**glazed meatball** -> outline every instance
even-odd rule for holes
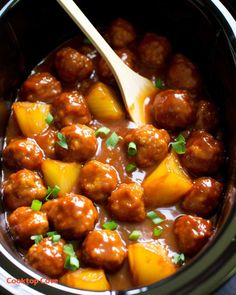
[[[125,64],[132,69],[134,69],[135,65],[135,58],[134,54],[128,49],[126,48],[122,48],[120,49],[116,49],[115,51],[116,53]],[[108,65],[104,59],[102,58],[101,57],[98,63],[98,69],[99,75],[103,78],[107,80],[113,80],[114,78],[112,73]]]
[[[212,132],[215,131],[219,123],[219,121],[217,111],[213,103],[210,102],[205,100],[200,100],[198,104],[196,115],[195,129],[204,130],[208,132]]]
[[[112,193],[108,200],[108,204],[110,212],[120,221],[137,222],[143,221],[145,218],[145,210],[143,198],[144,192],[143,188],[139,184],[133,183],[126,184],[124,183],[119,185],[118,189]]]
[[[43,153],[42,151],[35,141],[35,140],[27,138],[28,139],[23,139],[11,140],[10,142],[3,151],[3,157],[5,164],[9,167],[14,169],[21,168],[25,168],[31,170],[38,169],[40,166],[43,159]]]
[[[194,131],[190,136],[187,141],[186,146],[186,150],[185,154],[181,155],[181,161],[183,166],[190,172],[195,175],[207,175],[216,173],[222,161],[223,155],[223,150],[222,143],[217,140],[210,134],[204,131]]]
[[[201,88],[201,79],[198,71],[195,65],[186,57],[180,54],[176,54],[174,57],[170,66],[167,73],[167,85],[172,88],[183,89],[190,91],[188,92],[194,93],[198,92]]]
[[[26,256],[26,259],[31,266],[35,269],[50,277],[57,277],[63,274],[64,270],[64,264],[66,259],[66,255],[63,250],[65,244],[64,240],[60,239],[57,243],[53,243],[50,237],[44,239],[37,244],[34,244],[29,250]]]
[[[42,200],[45,198],[47,190],[43,184],[43,182],[38,173],[25,169],[24,169],[10,175],[8,179],[4,182],[3,187],[4,197],[4,201],[8,208],[12,210],[22,206],[30,206],[34,199]]]
[[[182,207],[186,210],[196,214],[202,217],[206,217],[210,215],[216,208],[219,202],[219,200],[221,196],[223,185],[219,182],[209,177],[203,177],[195,180],[191,189],[185,197],[182,203]]]
[[[54,77],[49,73],[45,72],[41,72],[43,73],[38,73],[34,74],[27,79],[23,84],[21,91],[21,92],[23,99],[33,102],[38,101],[43,101],[49,103],[53,101],[62,91],[61,83]]]
[[[201,250],[201,249],[207,242],[213,232],[211,222],[210,220],[207,220],[200,217],[194,217],[190,215],[186,215],[180,217],[175,220],[174,225],[174,232],[176,236],[178,245],[180,251],[187,255],[192,256]]]
[[[76,91],[72,91],[68,92],[65,92],[60,95],[54,102],[54,118],[56,125],[60,128],[62,128],[66,126],[78,123],[81,124],[88,124],[91,120],[91,115],[86,102],[83,96],[80,92]]]
[[[40,147],[43,151],[46,157],[54,159],[56,157],[55,152],[55,146],[58,139],[57,136],[57,131],[51,128],[48,128],[45,132],[34,137],[35,140]]]
[[[84,55],[79,53],[78,51],[74,49],[69,47],[66,47],[61,49],[56,53],[55,62],[55,66],[58,73],[58,74],[63,81],[68,82],[76,82],[77,80],[81,80],[85,79],[89,77],[93,70],[93,63],[88,57]]]
[[[65,161],[70,162],[76,161],[80,162],[81,161],[85,161],[89,159],[95,155],[97,147],[97,142],[96,137],[93,130],[85,125],[77,124],[65,127],[60,131],[65,137],[68,145],[68,149],[63,148],[58,143],[56,146],[56,152],[59,157]]]
[[[109,34],[109,42],[110,40],[112,46],[116,48],[123,47],[124,47],[133,41],[136,37],[135,31],[132,25],[127,21],[123,19],[119,18],[115,20],[114,20],[111,25],[109,31],[108,36]]]
[[[87,234],[91,230],[93,230],[96,221],[98,217],[98,213],[91,200],[81,195],[77,195],[72,193],[61,197],[57,199],[51,200],[45,203],[42,207],[42,211],[46,212],[50,223],[52,223],[55,230],[62,234],[66,238],[73,239],[77,239]]]
[[[83,260],[90,265],[103,268],[108,271],[115,271],[120,268],[125,259],[127,255],[127,250],[118,232],[110,230],[94,230],[88,234],[83,243],[82,252]]]
[[[152,33],[146,33],[141,41],[138,48],[140,57],[142,62],[149,66],[151,66],[159,68],[165,65],[166,61],[169,56],[171,52],[171,46],[169,42],[165,37],[157,35],[158,34]]]
[[[34,235],[41,235],[45,234],[48,230],[49,226],[46,213],[39,211],[35,211],[29,207],[20,207],[18,208],[12,212],[8,218],[8,221],[10,229],[14,237],[17,241],[24,242],[24,243],[29,241],[31,236]]]
[[[88,197],[97,202],[104,201],[111,193],[116,187],[118,182],[117,171],[111,165],[102,163],[93,159],[92,161],[87,162],[81,170],[80,175],[80,188],[83,194]]]
[[[169,134],[165,130],[161,129],[157,129],[151,125],[147,124],[143,126],[136,129],[132,129],[125,137],[124,140],[127,145],[131,142],[135,143],[137,147],[137,154],[131,158],[136,162],[138,166],[144,168],[150,166],[163,159],[167,155],[168,151],[168,146],[170,139]]]
[[[189,96],[187,92],[183,90],[165,90],[160,92],[155,96],[153,104],[153,116],[158,126],[159,127],[164,128],[169,130],[173,130],[181,128],[185,128],[192,122],[194,117],[194,113],[192,105],[191,105]]]

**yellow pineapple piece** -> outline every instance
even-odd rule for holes
[[[28,137],[32,137],[40,134],[48,128],[48,124],[46,123],[46,119],[50,112],[50,105],[38,102],[37,103],[25,102],[15,102],[12,107],[13,108],[13,112],[17,121],[18,124],[24,136]]]
[[[184,171],[175,153],[171,152],[159,165],[151,174],[147,176],[142,185],[144,189],[144,201],[147,207],[159,207],[171,204],[176,202],[182,197],[190,190],[192,186],[192,182],[190,178]]]
[[[132,278],[133,282],[139,286],[147,285],[161,280],[171,275],[176,272],[176,267],[169,257],[167,252],[161,244],[156,244],[149,242],[146,243],[137,243],[129,245],[128,250],[128,259]]]
[[[91,87],[87,96],[86,97],[87,102],[90,110],[96,119],[118,120],[123,118],[125,117],[125,113],[116,96],[112,89],[103,83],[101,82],[97,82]]]
[[[101,269],[84,268],[84,269],[81,268],[73,272],[69,272],[64,275],[59,279],[59,283],[63,284],[70,287],[75,288],[83,289],[87,290],[102,291],[110,290],[110,285],[107,279],[103,270]]]
[[[53,188],[56,184],[60,189],[60,194],[63,194],[72,192],[75,187],[76,187],[80,173],[81,165],[77,163],[70,163],[58,161],[56,160],[47,159],[43,161],[42,166],[42,170],[44,178],[45,181],[47,185]]]

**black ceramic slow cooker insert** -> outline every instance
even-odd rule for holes
[[[236,135],[235,131],[236,117],[236,24],[232,16],[219,0],[176,0],[116,1],[89,1],[81,0],[76,2],[95,26],[100,27],[108,24],[117,17],[125,18],[144,31],[155,31],[167,37],[173,45],[175,52],[182,52],[198,64],[210,94],[219,108],[224,126],[223,134],[228,156],[227,166],[225,172],[227,181],[225,193],[225,200],[219,213],[218,229],[214,239],[193,260],[174,275],[160,282],[138,289],[123,291],[92,292],[69,288],[58,284],[44,284],[28,285],[22,284],[12,285],[7,283],[7,278],[35,278],[40,280],[41,275],[27,266],[19,256],[6,230],[5,217],[2,207],[0,218],[0,278],[2,293],[23,294],[119,294],[129,295],[142,293],[147,294],[209,294],[227,280],[236,270],[236,197]],[[56,1],[38,0],[10,0],[12,1],[0,1],[0,100],[8,112],[16,94],[17,89],[30,73],[31,69],[51,51],[63,42],[78,34],[79,30],[62,9]],[[7,120],[7,115],[0,118],[0,150],[2,150],[3,141]]]

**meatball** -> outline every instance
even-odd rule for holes
[[[60,128],[62,128],[66,126],[78,123],[83,124],[88,124],[91,120],[91,115],[86,102],[83,96],[80,92],[76,91],[72,91],[68,92],[65,92],[60,95],[54,102],[54,118],[56,125]]]
[[[46,157],[54,159],[56,157],[55,152],[55,147],[57,139],[57,131],[51,128],[48,128],[45,132],[34,137],[35,140],[40,147],[43,151]]]
[[[152,33],[146,33],[141,41],[138,48],[140,57],[142,62],[149,66],[151,66],[159,68],[164,66],[171,52],[171,46],[169,42],[165,37],[157,35],[158,34]]]
[[[189,94],[183,90],[165,90],[160,92],[155,96],[153,104],[153,114],[154,118],[157,123],[158,127],[165,128],[165,129],[174,130],[180,128],[185,128],[192,122],[194,117],[194,113],[193,108],[190,102]]]
[[[133,53],[127,48],[122,48],[120,49],[116,49],[115,51],[116,53],[125,64],[132,69],[134,69],[135,65],[135,57]],[[108,65],[104,59],[102,58],[101,57],[98,63],[98,71],[100,76],[105,79],[110,80],[112,81],[114,78],[112,73]]]
[[[112,193],[108,200],[108,205],[111,212],[118,220],[122,221],[135,222],[139,222],[144,220],[146,215],[145,210],[143,198],[144,192],[143,188],[139,184],[133,183],[126,184],[124,183],[119,185],[118,189]]]
[[[114,20],[111,25],[109,29],[109,41],[112,43],[110,44],[116,48],[123,47],[124,47],[133,41],[136,37],[135,31],[132,25],[127,21],[123,19],[119,18],[115,20]]]
[[[23,99],[33,102],[38,101],[43,101],[49,103],[53,101],[62,91],[61,83],[54,77],[49,73],[45,72],[41,72],[43,73],[37,73],[32,75],[24,82],[22,87],[21,92]]]
[[[43,182],[38,173],[25,169],[24,169],[12,174],[11,174],[7,180],[3,184],[4,199],[5,203],[9,209],[13,210],[19,207],[24,206],[30,206],[34,199],[42,200],[46,197],[47,190],[43,184]]]
[[[58,74],[63,81],[68,82],[76,82],[77,80],[81,80],[85,79],[89,77],[93,70],[93,63],[88,57],[84,55],[79,53],[78,51],[74,49],[69,47],[66,47],[61,49],[56,53],[55,60],[55,66],[58,73]]]
[[[176,236],[178,245],[180,251],[187,255],[192,256],[201,250],[201,249],[207,242],[213,232],[211,222],[210,220],[207,220],[200,217],[194,217],[190,215],[184,215],[186,216],[181,216],[175,220],[174,225],[174,232]]]
[[[56,152],[59,157],[65,161],[70,162],[76,161],[80,162],[81,161],[85,161],[89,159],[95,155],[97,147],[97,142],[96,137],[93,130],[85,125],[77,124],[65,127],[60,131],[65,137],[68,145],[68,149],[63,148],[58,143],[56,146]]]
[[[39,211],[35,211],[29,207],[20,207],[16,209],[16,210],[12,212],[8,218],[8,221],[10,229],[14,237],[17,241],[24,242],[29,242],[31,236],[34,235],[41,235],[45,234],[48,230],[49,226],[46,213]]]
[[[29,250],[26,256],[27,262],[35,269],[50,277],[57,277],[63,274],[65,270],[64,269],[64,264],[66,259],[66,255],[64,252],[64,248],[65,242],[61,239],[57,242],[53,244],[50,237],[44,239],[37,244],[34,244]]]
[[[150,166],[163,159],[167,155],[168,151],[168,146],[170,139],[170,137],[166,130],[161,129],[157,129],[151,125],[147,124],[136,129],[132,129],[125,137],[124,140],[127,145],[131,142],[135,143],[137,147],[137,154],[132,157],[139,167],[143,167],[142,168]]]
[[[103,268],[108,271],[115,271],[120,268],[125,259],[127,255],[127,250],[118,232],[110,230],[94,230],[88,234],[83,243],[82,250],[82,257],[84,261],[90,265]]]
[[[196,214],[200,216],[205,217],[209,216],[216,208],[219,202],[220,197],[222,192],[223,185],[219,182],[209,177],[203,177],[195,180],[191,189],[185,197],[182,203],[182,207],[186,210]]]
[[[65,238],[73,239],[77,239],[87,234],[91,230],[93,230],[96,220],[97,222],[98,215],[97,211],[91,200],[81,195],[77,195],[72,193],[61,197],[57,199],[51,200],[45,203],[42,207],[42,211],[47,213],[48,219],[53,225],[56,231],[60,232]]]
[[[11,140],[10,142],[3,151],[3,158],[5,163],[8,167],[16,169],[19,168],[24,168],[32,170],[37,169],[39,168],[43,159],[43,153],[39,146],[37,144],[34,139],[26,138],[28,139],[23,139]]]
[[[95,201],[104,201],[111,193],[116,187],[118,182],[117,172],[111,165],[102,163],[93,159],[92,161],[87,162],[81,170],[80,175],[80,188],[83,194]]]
[[[176,54],[173,58],[173,59],[167,73],[167,85],[172,88],[183,89],[187,90],[192,93],[196,93],[200,91],[201,87],[201,79],[198,71],[195,65],[186,57],[180,54]]]
[[[208,132],[215,131],[219,123],[219,121],[217,111],[213,103],[210,102],[205,100],[200,100],[198,104],[196,115],[195,129],[204,130]]]
[[[223,155],[223,150],[222,143],[217,140],[210,134],[204,131],[194,131],[190,136],[187,141],[186,146],[186,150],[185,154],[181,155],[181,161],[183,166],[190,172],[195,175],[207,175],[216,173],[222,161]]]

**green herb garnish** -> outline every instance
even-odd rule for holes
[[[185,261],[185,256],[182,252],[181,254],[175,254],[173,258],[174,263],[177,264],[183,264]]]
[[[70,243],[66,244],[65,244],[63,248],[64,253],[68,254],[66,255],[74,256],[75,254],[73,247],[74,246]]]
[[[38,200],[33,200],[31,205],[31,209],[35,211],[40,211],[40,210],[42,206],[42,202]]]
[[[69,254],[66,258],[64,265],[64,268],[69,270],[74,271],[78,269],[79,269],[80,266],[78,258],[75,256],[69,256]]]
[[[49,185],[47,191],[47,196],[46,194],[45,200],[48,201],[50,196],[53,196],[54,198],[57,197],[57,196],[60,191],[60,186],[59,188],[56,184],[52,189]]]
[[[134,164],[131,163],[127,165],[125,169],[127,173],[131,173],[135,171],[137,168],[138,167]]]
[[[97,137],[101,135],[105,136],[109,134],[110,133],[110,129],[104,126],[102,127],[101,127],[95,131],[95,136]]]
[[[155,227],[153,230],[153,236],[156,237],[160,236],[163,230],[163,228],[161,227]]]
[[[102,225],[103,230],[104,229],[111,230],[115,230],[117,228],[118,224],[114,221],[109,221],[103,224]]]
[[[49,237],[51,237],[52,243],[53,244],[57,242],[61,239],[61,235],[56,232],[57,231],[51,231],[53,232],[48,232],[47,235]]]
[[[184,154],[186,151],[186,142],[184,136],[182,134],[178,134],[180,135],[175,139],[175,141],[170,143],[170,144],[175,152],[178,154]]]
[[[154,224],[159,224],[163,222],[164,220],[157,215],[156,212],[152,211],[150,211],[147,213],[147,217],[150,219],[151,219]]]
[[[159,89],[164,89],[165,88],[165,84],[164,81],[159,78],[158,77],[155,81],[155,86]]]
[[[66,138],[63,133],[58,132],[57,135],[57,137],[59,141],[57,141],[57,144],[63,148],[68,150],[68,145],[66,139]]]
[[[43,236],[41,235],[34,235],[29,238],[32,240],[37,244],[43,240]]]
[[[131,232],[129,236],[130,241],[131,240],[136,241],[142,236],[142,233],[140,231],[136,230],[135,230]]]
[[[116,133],[117,132],[113,132],[110,137],[106,140],[106,146],[112,148],[114,148],[117,144],[119,142],[120,138]]]
[[[135,156],[137,153],[137,147],[135,143],[136,142],[130,142],[128,145],[128,155],[131,156]]]
[[[54,118],[51,113],[49,113],[46,118],[45,120],[48,125],[52,124],[54,120]]]

